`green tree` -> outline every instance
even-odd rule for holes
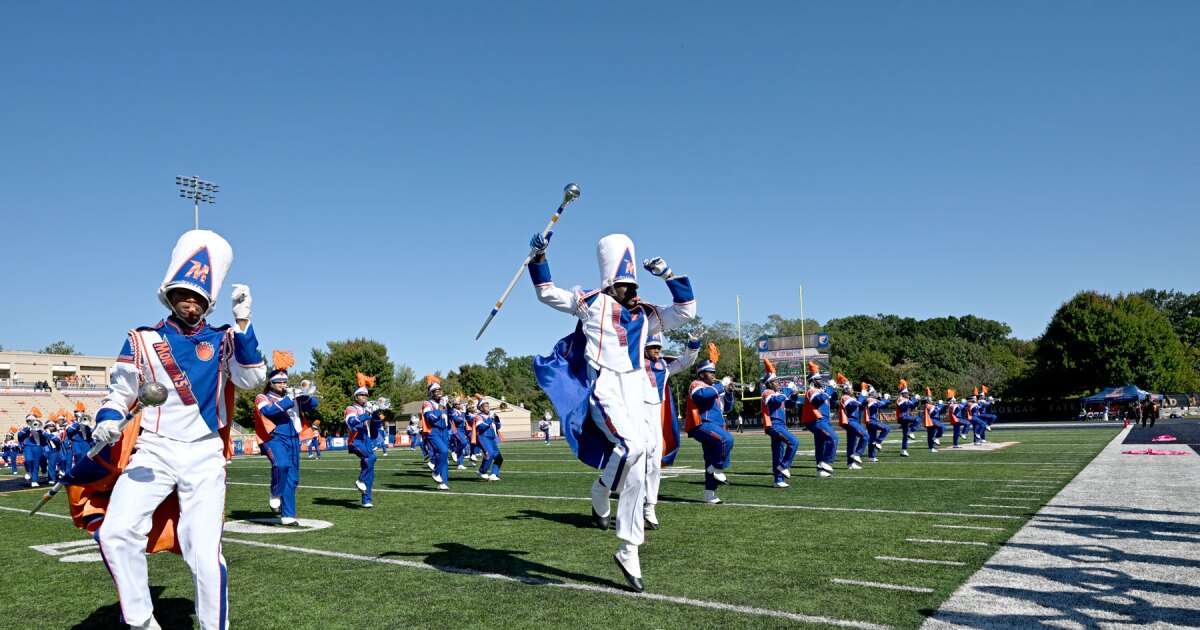
[[[62,340],[51,343],[38,352],[42,354],[67,355],[80,355],[81,353],[75,351],[74,346]]]
[[[1167,317],[1150,302],[1136,295],[1112,297],[1087,290],[1078,294],[1060,307],[1051,320],[1036,347],[1037,377],[1044,385],[1042,392],[1062,396],[1084,394],[1109,386],[1131,384],[1158,391],[1189,391],[1200,385],[1187,352]]]

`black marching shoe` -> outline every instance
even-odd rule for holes
[[[646,519],[644,521],[644,530],[659,530],[659,524]]]
[[[595,525],[600,529],[606,531],[610,529],[610,516],[602,516],[598,514],[593,506],[592,511],[592,518]]]
[[[614,555],[613,557],[615,562],[625,578],[628,584],[634,591],[639,593],[644,592],[644,584],[642,578],[635,577],[626,570],[620,560],[619,555]]]

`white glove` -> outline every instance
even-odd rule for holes
[[[374,401],[369,401],[364,405],[364,409],[369,413],[374,413],[379,409]]]
[[[235,320],[250,320],[252,313],[252,299],[248,285],[237,284],[233,284],[231,297],[233,313]]]
[[[727,376],[723,378],[722,378],[720,382],[723,387],[729,387],[732,382],[732,378],[731,376]]]
[[[93,437],[97,443],[110,444],[114,443],[121,437],[121,430],[118,421],[111,420],[99,422],[93,431]]]
[[[888,393],[884,393],[882,398],[885,402],[886,401],[890,399],[890,394]]]
[[[660,257],[656,257],[643,261],[643,267],[653,275],[661,277],[670,274],[670,269],[665,260]]]

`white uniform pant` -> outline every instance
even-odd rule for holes
[[[617,537],[631,544],[640,545],[644,540],[643,507],[646,495],[646,470],[645,461],[650,444],[645,417],[644,375],[640,370],[624,373],[588,367],[594,385],[590,401],[591,420],[596,423],[615,447],[599,480],[611,491],[619,493],[616,528]]]
[[[646,484],[647,488],[645,502],[647,506],[657,505],[662,472],[663,438],[661,418],[663,402],[656,403],[646,403],[647,423],[647,428],[650,444],[646,458]]]
[[[183,558],[191,570],[195,584],[195,610],[201,628],[205,630],[225,630],[228,626],[227,571],[221,548],[226,486],[226,475],[223,442],[217,432],[193,442],[176,441],[145,430],[137,440],[137,450],[115,484],[105,516],[97,535],[104,559],[116,585],[125,623],[142,624],[151,619],[153,608],[147,573],[146,545],[154,511],[171,492],[177,490],[180,506],[177,534]]]

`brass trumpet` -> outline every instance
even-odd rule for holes
[[[40,419],[34,419],[28,423],[30,427],[35,430],[41,430],[44,426],[45,423]]]
[[[747,384],[735,382],[731,382],[729,385],[729,388],[735,391],[742,392],[750,392],[752,393],[755,389],[755,384],[751,383]]]
[[[314,383],[308,379],[304,379],[299,384],[296,390],[296,396],[307,396],[319,399],[323,397],[318,391]]]

